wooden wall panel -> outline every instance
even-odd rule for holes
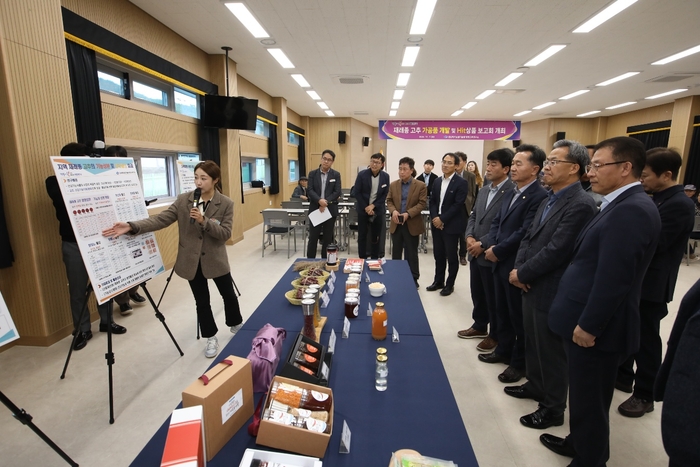
[[[240,131],[240,137],[241,151],[243,156],[250,157],[268,157],[268,138],[249,132]]]
[[[16,1],[0,1],[0,16],[12,20],[4,22],[3,35],[6,40],[22,45],[51,56],[65,60],[66,53],[65,44],[61,41],[56,40],[55,33],[62,30],[63,26],[60,13],[60,1],[32,0]]]
[[[238,94],[231,94],[253,99],[258,99],[258,107],[274,114],[273,109],[272,97],[267,94],[259,88],[254,85],[241,76],[237,75]],[[223,95],[223,92],[219,93]]]
[[[549,119],[540,120],[531,122],[524,122],[521,126],[521,143],[534,144],[541,147],[547,147],[547,143],[550,137],[549,132],[550,131],[549,124]]]
[[[242,204],[238,210],[234,211],[234,217],[239,214],[242,218],[244,231],[262,223],[262,216],[261,211],[267,208],[274,207],[279,207],[272,204],[270,204],[272,195],[270,195],[269,191],[265,194],[263,194],[261,189],[255,189],[245,192],[245,203]]]
[[[350,179],[343,183],[349,186],[354,185],[358,168],[368,166],[372,154],[374,154],[372,145],[366,147],[362,145],[362,138],[367,137],[374,139],[375,132],[375,128],[368,125],[355,119],[350,119],[350,130],[347,136],[347,141],[349,145],[350,153],[350,169],[348,174]],[[390,167],[390,173],[394,174],[397,167]]]
[[[542,148],[548,153],[551,149],[553,144],[556,140],[556,132],[566,132],[566,139],[577,141],[583,145],[594,144],[598,142],[596,139],[595,124],[597,119],[581,118],[569,118],[567,119],[552,119],[550,123],[550,139],[547,146]]]
[[[342,130],[348,132],[350,131],[350,118],[309,118],[309,125],[310,129],[306,144],[307,156],[307,172],[318,168],[321,154],[324,149],[330,149],[334,151],[336,155],[336,159],[333,165],[334,169],[340,172],[342,184],[343,188],[351,188],[351,184],[354,179],[354,175],[350,176],[350,151],[348,143],[342,145],[338,143],[338,132]]]
[[[306,130],[303,125],[302,122],[301,116],[292,110],[288,108],[287,111],[287,118],[288,122]]]
[[[609,117],[606,132],[605,139],[617,136],[627,136],[627,127],[631,126],[644,124],[667,120],[672,120],[674,103],[672,103],[662,105],[616,115]]]
[[[178,119],[169,118],[102,102],[105,136],[112,138],[126,138],[145,142],[166,143],[176,147],[187,147],[198,146],[198,137],[197,124],[184,122]],[[148,147],[147,143],[144,147]]]

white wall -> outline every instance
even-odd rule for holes
[[[441,176],[441,160],[445,153],[450,152],[461,151],[467,154],[468,160],[475,160],[481,170],[481,160],[483,157],[484,146],[483,141],[443,140],[387,140],[386,163],[386,169],[392,181],[398,179],[398,161],[403,157],[412,157],[415,161],[415,168],[418,174],[422,172],[425,159],[431,159],[435,162],[434,173]]]

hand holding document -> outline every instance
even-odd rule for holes
[[[309,219],[313,226],[316,226],[332,218],[330,211],[326,208],[322,212],[318,209],[313,211],[309,213]]]

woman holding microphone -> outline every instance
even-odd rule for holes
[[[225,244],[231,235],[233,216],[233,201],[221,193],[221,172],[219,167],[214,161],[202,161],[195,166],[195,191],[181,194],[169,208],[159,214],[139,221],[119,222],[101,233],[106,237],[115,237],[125,234],[133,235],[155,231],[166,227],[177,221],[179,234],[178,252],[174,270],[180,277],[188,280],[195,299],[198,318],[202,336],[208,338],[204,356],[214,358],[218,352],[217,326],[213,317],[208,286],[208,279],[213,279],[224,301],[226,324],[234,335],[242,326],[242,318],[238,301],[234,289]]]

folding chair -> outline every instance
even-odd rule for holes
[[[288,239],[288,259],[290,256],[290,237],[294,235],[294,242],[295,252],[297,251],[295,229],[296,226],[292,223],[286,211],[269,211],[265,210],[262,212],[263,216],[262,252],[263,258],[266,246],[272,243],[273,245],[274,251],[276,251],[276,236],[287,235]],[[266,235],[272,236],[272,242],[266,242]]]

